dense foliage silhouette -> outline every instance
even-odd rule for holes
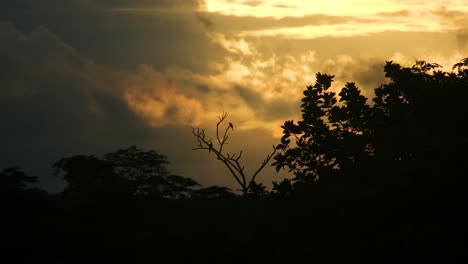
[[[28,261],[54,263],[113,262],[136,263],[159,262],[202,262],[241,263],[249,261],[265,263],[334,262],[393,262],[401,260],[430,263],[457,263],[466,258],[467,219],[464,212],[466,197],[467,136],[464,121],[468,110],[464,106],[468,88],[468,58],[453,67],[456,72],[440,72],[437,65],[419,61],[411,68],[387,61],[384,69],[389,81],[375,89],[375,97],[369,103],[354,83],[349,83],[337,94],[330,91],[334,76],[318,73],[316,84],[305,89],[301,107],[303,119],[298,122],[288,121],[283,125],[284,133],[274,158],[277,169],[285,168],[291,171],[294,177],[273,182],[272,191],[248,178],[241,182],[246,189],[242,195],[231,192],[229,188],[218,186],[201,187],[195,180],[171,174],[167,169],[168,158],[155,150],[144,150],[134,146],[105,154],[101,157],[79,155],[63,158],[53,164],[54,174],[67,182],[67,187],[59,194],[49,194],[31,186],[38,180],[16,167],[7,168],[0,173],[2,217],[3,258],[20,262]],[[214,148],[203,134],[199,134],[200,148],[217,155],[223,151]],[[233,163],[236,156],[224,156]],[[225,131],[235,129],[230,124]]]
[[[464,120],[468,114],[465,102],[468,97],[468,59],[454,66],[457,72],[445,72],[438,70],[439,65],[418,60],[413,67],[404,67],[391,61],[387,62],[384,69],[388,82],[375,89],[375,96],[370,104],[354,83],[347,83],[338,94],[330,90],[334,76],[317,72],[315,85],[306,87],[301,105],[302,119],[296,123],[292,121],[286,121],[283,126],[283,137],[277,147],[279,151],[273,164],[277,169],[286,168],[294,173],[291,188],[303,193],[309,191],[335,198],[353,198],[382,196],[386,198],[437,199],[466,199],[466,193],[461,186],[466,186],[467,181],[461,172],[466,171],[466,161],[468,157],[468,137],[466,133]]]

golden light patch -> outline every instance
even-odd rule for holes
[[[361,0],[316,0],[312,1],[296,0],[260,0],[256,1],[242,0],[205,0],[199,8],[200,11],[213,12],[220,13],[225,15],[284,18],[285,17],[299,17],[317,14],[326,15],[349,16],[366,16],[381,13],[386,13],[399,12],[403,10],[435,10],[441,8],[460,11],[468,11],[468,6],[464,0],[420,0],[408,1],[386,0],[375,1]]]
[[[191,125],[196,126],[202,123],[208,116],[202,103],[198,100],[182,93],[175,87],[170,82],[166,73],[159,72],[150,66],[141,66],[137,72],[126,80],[123,97],[130,109],[148,122],[151,126],[159,127],[169,125]]]
[[[226,15],[243,16],[268,17],[282,18],[285,17],[299,17],[316,14],[337,15],[355,15],[358,13],[362,15],[370,14],[381,10],[388,11],[398,10],[406,5],[402,4],[396,4],[386,0],[376,1],[350,0],[334,0],[336,1],[322,0],[307,1],[299,0],[271,0],[255,1],[255,5],[251,3],[254,1],[230,0],[206,0],[204,4],[201,8],[204,11],[221,13]]]
[[[440,10],[445,11],[468,12],[468,6],[465,1],[442,1],[438,0],[426,1],[405,1],[385,0],[375,1],[353,0],[316,0],[312,1],[294,0],[243,1],[239,0],[206,0],[199,10],[206,12],[212,12],[232,16],[273,17],[278,19],[288,17],[300,17],[318,15],[339,16],[348,17],[349,21],[336,24],[324,24],[314,25],[308,24],[298,27],[278,27],[253,31],[241,31],[239,36],[246,37],[257,37],[268,36],[283,37],[299,39],[310,39],[324,37],[338,37],[361,36],[369,34],[389,31],[412,32],[442,32],[456,29],[455,25],[445,22],[440,16]]]
[[[369,1],[347,0],[335,1],[271,0],[267,1],[237,0],[205,0],[198,11],[213,13],[213,26],[206,35],[211,42],[225,50],[225,55],[214,61],[206,61],[212,71],[208,73],[200,73],[189,69],[171,68],[163,71],[145,70],[132,81],[132,87],[126,91],[125,98],[130,108],[154,126],[178,124],[208,127],[216,123],[216,117],[223,111],[228,111],[238,130],[268,129],[276,138],[282,135],[281,125],[285,120],[301,118],[299,107],[303,89],[315,82],[315,73],[320,72],[335,74],[336,78],[331,90],[337,92],[349,81],[355,81],[369,99],[376,85],[381,84],[382,66],[375,61],[382,63],[404,47],[402,61],[409,59],[408,55],[433,54],[428,51],[420,51],[422,45],[418,42],[423,33],[410,42],[404,42],[403,46],[398,42],[374,40],[379,49],[368,57],[369,43],[355,44],[363,49],[357,52],[347,45],[346,39],[337,44],[333,44],[333,40],[345,37],[364,36],[391,31],[390,36],[399,36],[393,32],[421,32],[438,33],[456,29],[456,25],[443,20],[451,15],[450,10],[458,9],[458,15],[468,8],[459,1]],[[272,21],[272,19],[259,19],[266,17],[284,18],[309,16],[312,20],[314,15],[345,17],[327,22],[313,23],[304,18],[302,26],[287,27],[277,23],[275,28],[264,24],[249,30],[239,27],[234,31],[225,31],[215,25],[224,21],[242,21],[247,24],[259,21]],[[319,45],[307,47],[290,53],[290,49],[298,47],[289,43],[324,37],[324,45],[339,45],[333,53],[324,55],[324,47]],[[244,20],[232,17],[222,21],[221,16],[250,16]],[[275,49],[275,42],[285,47]]]
[[[243,55],[252,55],[253,51],[252,52],[252,47],[243,39],[234,40],[230,39],[226,39],[226,38],[223,34],[210,32],[212,33],[207,34],[211,41],[218,44],[228,51],[234,53],[240,53]]]
[[[153,94],[146,94],[135,92],[131,90],[127,91],[124,96],[129,107],[135,112],[146,120],[147,120],[150,125],[158,127],[169,125],[189,125],[198,126],[203,121],[204,110],[201,104],[197,100],[189,98],[183,95],[178,94],[171,90],[161,89],[155,89]]]
[[[456,27],[439,23],[435,20],[431,23],[422,23],[417,20],[414,21],[410,19],[397,19],[390,21],[381,21],[361,23],[336,24],[332,25],[315,25],[299,27],[291,27],[272,29],[253,31],[246,31],[240,32],[239,36],[244,37],[257,37],[268,36],[283,37],[297,39],[311,39],[325,37],[342,37],[363,36],[375,33],[389,31],[412,32],[418,31],[421,32],[440,32],[446,30],[452,30]]]

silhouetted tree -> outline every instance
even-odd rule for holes
[[[9,167],[0,172],[0,184],[1,192],[12,192],[23,191],[28,188],[28,185],[38,182],[38,178],[33,176],[29,176],[25,173],[18,167]]]
[[[65,191],[90,195],[107,194],[134,196],[148,196],[172,199],[181,198],[188,198],[195,187],[199,185],[196,181],[180,176],[170,174],[166,167],[169,162],[167,157],[153,150],[143,150],[131,145],[131,147],[119,150],[105,154],[102,159],[92,156],[84,156],[80,155],[62,159],[54,164],[55,174],[59,174],[63,171],[63,176],[68,185]]]
[[[49,194],[42,190],[32,185],[38,182],[38,177],[28,175],[18,167],[9,167],[0,172],[0,203],[2,223],[1,235],[4,242],[2,245],[2,255],[4,259],[13,259],[20,262],[28,260],[33,256],[36,261],[47,253],[47,247],[54,246],[54,239],[56,234],[54,229],[59,218],[55,207]]]
[[[274,158],[276,169],[287,168],[294,173],[293,188],[319,184],[343,193],[348,193],[386,189],[393,193],[410,192],[419,197],[430,196],[437,192],[438,182],[450,183],[451,188],[465,181],[455,171],[465,166],[467,156],[468,140],[464,124],[468,111],[463,106],[468,95],[467,59],[453,66],[459,71],[449,73],[436,70],[441,65],[419,61],[412,67],[403,67],[391,61],[386,63],[384,70],[389,82],[375,89],[374,105],[365,104],[367,100],[354,83],[347,83],[338,95],[328,90],[331,86],[334,76],[320,73],[316,74],[316,83],[305,90],[301,105],[302,119],[296,123],[287,120],[283,126],[283,136],[276,148],[280,151]]]
[[[61,159],[53,165],[54,171],[54,175],[61,175],[67,183],[67,186],[63,192],[70,197],[74,197],[78,199],[92,199],[119,195],[131,195],[132,189],[130,182],[125,179],[118,176],[115,172],[112,163],[93,156],[77,155],[70,157]]]
[[[198,142],[198,147],[192,150],[206,150],[210,155],[211,153],[217,157],[217,160],[221,161],[227,168],[238,184],[240,185],[243,196],[246,196],[255,189],[258,191],[257,184],[255,180],[258,175],[270,160],[276,152],[274,145],[272,153],[268,154],[259,167],[250,177],[246,175],[245,168],[241,163],[242,150],[237,153],[231,154],[223,152],[223,148],[228,142],[229,134],[229,130],[233,131],[234,127],[232,123],[228,123],[228,126],[221,132],[221,126],[228,116],[228,113],[223,113],[219,118],[219,120],[216,125],[216,137],[215,139],[207,137],[204,129],[196,128],[192,128],[192,132]]]
[[[170,175],[166,178],[166,182],[163,186],[163,190],[162,191],[163,197],[171,199],[184,199],[191,198],[195,190],[195,187],[198,187],[200,184],[193,179],[177,175]]]
[[[33,186],[32,185],[38,182],[38,177],[28,175],[24,172],[18,167],[9,167],[0,172],[0,197],[3,202],[7,202],[11,206],[27,205],[29,203],[33,204],[44,202],[48,195],[45,191]]]
[[[369,132],[367,128],[367,119],[369,112],[369,107],[366,103],[366,98],[362,96],[354,83],[347,83],[340,93],[340,105],[335,93],[328,91],[333,81],[334,76],[325,74],[317,73],[315,86],[308,86],[304,93],[301,106],[303,119],[296,124],[292,121],[286,121],[283,126],[283,136],[280,144],[276,147],[280,152],[274,157],[275,161],[273,164],[277,170],[287,166],[294,174],[293,185],[305,189],[314,184],[319,182],[323,185],[329,185],[335,188],[342,188],[343,175],[346,170],[354,167],[359,161],[372,154],[372,150],[368,143]],[[296,141],[291,145],[291,139]],[[283,183],[283,189],[288,184]]]
[[[134,195],[145,196],[159,196],[172,199],[190,197],[191,193],[195,187],[200,185],[192,179],[170,174],[166,167],[169,163],[167,156],[161,154],[153,150],[143,150],[133,146],[125,149],[121,149],[104,155],[104,160],[111,162],[115,172],[118,176],[127,180],[132,186]]]

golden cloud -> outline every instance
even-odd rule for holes
[[[169,125],[189,125],[198,126],[204,119],[206,112],[201,102],[193,98],[191,98],[181,93],[170,84],[170,80],[167,80],[165,76],[151,67],[143,65],[139,68],[138,72],[127,80],[127,84],[123,96],[131,110],[144,118],[152,126],[159,127]]]

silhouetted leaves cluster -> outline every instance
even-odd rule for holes
[[[301,105],[302,119],[295,123],[290,120],[283,124],[283,136],[277,148],[280,152],[275,156],[273,165],[279,170],[285,168],[294,173],[293,187],[319,184],[323,190],[335,197],[343,195],[347,198],[364,195],[393,195],[417,198],[426,198],[439,196],[464,197],[464,191],[457,186],[466,185],[466,179],[458,172],[466,170],[468,143],[465,121],[468,111],[464,106],[468,97],[468,69],[467,58],[453,66],[459,72],[442,72],[439,64],[417,61],[413,67],[404,67],[391,61],[387,62],[384,69],[388,82],[375,89],[375,96],[370,103],[361,93],[355,83],[347,83],[337,95],[329,90],[335,76],[320,73],[316,74],[316,83],[305,90]]]

